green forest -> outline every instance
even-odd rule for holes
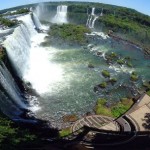
[[[68,7],[67,18],[69,23],[74,24],[80,25],[84,25],[85,26],[87,21],[88,15],[91,14],[92,8],[95,7],[95,15],[99,16],[98,18],[95,23],[95,30],[98,31],[102,31],[106,33],[106,35],[109,31],[109,30],[113,31],[113,35],[118,36],[127,41],[129,41],[134,44],[135,44],[143,49],[147,56],[148,55],[150,54],[150,46],[149,42],[150,36],[150,16],[141,13],[133,9],[106,4],[98,3],[93,3],[73,2],[63,2],[59,3],[59,6],[61,4],[69,6]],[[58,4],[58,3],[56,2],[54,3],[46,3],[46,7],[50,10],[51,14],[55,15]],[[102,11],[103,8],[103,16],[100,16],[100,14]]]
[[[48,33],[50,35],[49,39],[50,37],[50,42],[56,43],[54,42],[59,41],[62,43],[64,42],[68,44],[72,44],[74,45],[78,44],[82,45],[88,42],[87,41],[87,40],[85,36],[85,33],[89,33],[91,32],[90,29],[89,29],[82,25],[67,24],[59,25],[56,24],[52,25]]]
[[[143,14],[135,10],[123,7],[114,6],[112,5],[90,3],[86,3],[79,5],[78,3],[76,4],[69,5],[68,10],[68,18],[70,22],[80,24],[84,24],[85,26],[87,19],[87,11],[89,15],[90,14],[93,7],[95,7],[95,14],[99,17],[97,21],[95,22],[95,26],[96,30],[101,30],[104,32],[108,33],[109,30],[112,30],[114,35],[118,36],[126,40],[131,41],[131,43],[136,43],[137,45],[145,50],[146,54],[150,54],[150,48],[149,50],[150,44],[149,45],[150,33],[150,16],[146,15]],[[99,16],[102,10],[103,8],[103,16]]]

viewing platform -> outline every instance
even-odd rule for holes
[[[112,119],[114,118],[98,115],[90,115],[80,119],[80,120],[76,121],[74,125],[72,127],[72,133],[71,135],[68,139],[74,140],[74,142],[64,145],[67,147],[74,144],[75,143],[76,139],[80,145],[84,145],[86,148],[90,148],[93,149],[96,147],[105,147],[119,146],[123,144],[128,145],[134,145],[138,141],[139,144],[144,140],[145,143],[149,143],[150,131],[150,96],[144,93],[141,96],[133,105],[128,111],[118,118],[116,119]]]
[[[87,116],[79,120],[74,124],[72,128],[72,132],[74,132],[78,130],[84,126],[93,127],[93,128],[102,129],[117,131],[119,131],[119,126],[116,121],[115,123],[113,118],[99,115],[89,115],[91,116]]]
[[[143,94],[137,101],[124,115],[125,116],[130,119],[133,124],[135,125],[136,129],[136,131],[150,131],[150,123],[149,125],[150,121],[150,96],[146,95],[148,94]]]
[[[141,96],[127,112],[118,118],[117,119],[113,119],[113,118],[100,115],[93,115],[87,116],[75,122],[75,123],[72,127],[72,132],[74,132],[85,126],[93,128],[106,130],[113,131],[127,132],[134,131],[150,131],[150,123],[149,125],[150,119],[150,96],[144,93]]]

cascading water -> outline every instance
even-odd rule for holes
[[[25,81],[30,82],[32,86],[37,92],[42,93],[47,91],[51,89],[48,88],[49,84],[51,84],[56,81],[56,77],[58,81],[58,74],[61,74],[61,71],[58,71],[56,66],[55,65],[50,63],[49,61],[48,54],[45,48],[39,46],[40,43],[44,41],[44,37],[48,34],[42,33],[38,34],[34,27],[34,23],[33,22],[30,13],[29,15],[23,16],[18,18],[19,21],[20,19],[23,23],[15,29],[14,33],[7,38],[4,42],[4,46],[5,46],[9,57],[19,77]],[[37,22],[39,22],[38,18],[36,18]]]
[[[24,75],[24,79],[31,82],[33,88],[40,94],[47,93],[45,92],[50,92],[53,87],[53,84],[57,81],[61,80],[62,76],[62,72],[61,68],[57,65],[54,64],[49,61],[49,52],[45,50],[47,49],[42,47],[38,46],[39,42],[44,42],[44,38],[46,34],[38,34],[38,35],[33,37],[32,40],[33,42],[30,51],[30,56],[28,62],[29,60],[29,69],[26,75]],[[51,55],[52,57],[52,54]]]
[[[33,11],[35,15],[38,19],[39,20],[49,22],[50,20],[50,18],[54,17],[54,12],[52,11],[51,10],[52,7],[48,5],[47,5],[44,3],[39,3],[37,6],[32,9],[32,13]],[[42,27],[43,29],[43,25],[42,23]]]
[[[25,78],[31,69],[30,64],[30,59],[32,43],[32,37],[38,35],[37,31],[35,30],[35,26],[32,20],[31,13],[27,15],[16,18],[22,22],[19,26],[15,28],[13,33],[7,37],[3,44],[6,49],[8,57],[10,61],[18,76],[23,80],[32,83],[33,82]],[[27,107],[24,103],[24,99],[21,95],[19,89],[12,78],[10,74],[4,65],[2,64],[0,68],[1,73],[0,74],[1,80],[0,82],[3,88],[6,92],[6,94],[2,94],[4,98],[5,98],[12,108],[12,110],[9,106],[10,110],[4,108],[7,108],[5,107],[2,108],[3,112],[9,116],[12,117],[15,116],[15,119],[17,119],[15,114],[14,114],[15,112],[20,113],[23,111],[18,108],[29,109],[35,112],[38,108],[37,105],[32,105],[32,102],[37,98],[33,96],[27,97],[30,99],[31,105],[30,103]],[[11,114],[8,110],[13,111],[12,116],[9,114]],[[36,55],[36,53],[33,54]]]
[[[68,22],[67,19],[67,7],[69,6],[63,5],[59,5],[61,6],[57,6],[57,12],[53,19],[52,20],[53,23],[59,23],[57,24],[67,23]]]
[[[1,85],[0,92],[0,109],[6,114],[10,117],[13,118],[15,115],[15,117],[22,113],[22,110],[20,109],[26,109],[27,107],[23,101],[25,101],[24,100],[18,87],[10,73],[7,69],[3,62],[0,62],[0,87]]]
[[[45,5],[42,3],[38,4],[38,5],[35,10],[35,13],[39,19],[42,19],[44,13],[45,15],[46,12]]]
[[[100,16],[103,16],[103,8],[102,8]]]
[[[11,62],[13,65],[19,77],[22,78],[22,75],[26,69],[25,69],[27,65],[26,64],[28,58],[29,53],[28,51],[30,46],[29,35],[26,33],[28,32],[25,27],[24,25],[20,25],[20,26],[16,28],[12,35],[11,35],[4,41],[4,45],[7,49],[7,53],[9,58],[10,58]],[[11,37],[13,36],[14,38]]]
[[[8,56],[19,77],[22,78],[23,78],[23,75],[26,74],[29,64],[28,66],[28,61],[30,53],[29,48],[30,50],[31,44],[31,40],[30,40],[33,35],[37,34],[37,33],[34,28],[34,25],[31,19],[31,17],[30,15],[26,15],[19,18],[18,19],[23,21],[23,24],[19,25],[14,31],[13,34],[9,35],[5,41],[3,43],[6,48]]]
[[[33,20],[35,25],[37,29],[42,29],[42,26],[36,14],[33,12]]]
[[[95,22],[98,18],[97,14],[96,16],[95,13],[95,8],[92,8],[92,11],[90,15],[88,13],[88,17],[87,21],[86,26],[90,28],[94,28]]]
[[[12,28],[11,29],[1,30],[0,31],[0,39],[4,36],[6,36],[10,34],[13,34],[11,33],[15,30]]]
[[[91,15],[94,16],[95,14],[95,8],[92,8],[92,10]]]
[[[90,15],[87,8],[87,12],[88,18],[87,19],[86,26],[88,26],[90,17]]]
[[[34,25],[30,14],[17,18],[19,20],[23,22],[17,27],[15,29],[13,33],[14,34],[9,35],[3,43],[4,47],[6,48],[7,54],[11,63],[17,74],[22,80],[26,80],[25,77],[28,72],[30,68],[29,64],[30,54],[30,49],[32,44],[31,39],[34,36],[38,34],[34,28]],[[7,92],[12,94],[9,96],[14,100],[12,101],[16,103],[20,106],[23,107],[21,102],[22,100],[20,97],[17,97],[17,90],[11,90],[17,88],[12,87],[11,81],[10,83],[5,84],[2,86],[6,85],[5,89],[9,89],[10,86],[10,90]],[[37,110],[37,108],[33,106],[34,107],[30,107],[27,109],[36,110]],[[20,98],[20,102],[18,99]],[[20,93],[19,91],[18,93]]]
[[[93,17],[91,14],[90,17],[88,27],[91,28],[92,21]]]
[[[92,22],[91,28],[94,28],[95,22],[97,20],[98,16],[94,16],[94,18]]]
[[[88,13],[88,18],[86,24],[87,27],[89,24],[90,15]]]

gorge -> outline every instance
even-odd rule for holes
[[[62,128],[68,126],[68,124],[63,122],[63,116],[72,114],[76,114],[79,118],[85,115],[87,112],[94,113],[93,109],[98,98],[107,98],[107,106],[117,102],[122,98],[130,98],[138,95],[142,90],[142,84],[149,80],[150,75],[148,71],[149,69],[150,59],[146,59],[142,49],[136,46],[123,41],[119,41],[108,36],[104,29],[104,25],[99,24],[99,28],[97,28],[99,21],[105,17],[106,10],[101,6],[99,9],[92,5],[89,9],[84,5],[81,17],[84,17],[83,21],[83,25],[90,28],[91,32],[86,34],[87,42],[86,44],[77,46],[70,46],[63,47],[64,42],[59,44],[62,46],[54,47],[50,42],[48,46],[43,46],[42,43],[49,37],[48,33],[51,29],[52,24],[66,24],[73,23],[71,15],[77,18],[73,21],[80,25],[78,18],[78,12],[82,9],[77,7],[77,14],[73,12],[73,6],[64,4],[62,5],[57,4],[51,11],[46,4],[41,4],[32,8],[32,12],[20,16],[16,18],[20,23],[15,28],[11,28],[11,35],[10,31],[1,43],[6,50],[7,55],[17,77],[20,78],[27,89],[32,89],[31,92],[23,92],[20,90],[15,78],[5,64],[5,62],[1,61],[0,66],[0,109],[13,120],[20,120],[29,121],[27,119],[20,117],[24,110],[29,110],[33,112],[36,117],[50,121],[52,127]],[[116,78],[117,82],[113,85],[110,83],[109,78],[102,76],[102,70],[107,70],[110,74],[110,79]],[[134,82],[130,80],[130,77],[134,71],[138,74],[138,80]],[[99,84],[107,82],[107,88],[100,88]],[[117,54],[116,58],[110,58],[113,54]],[[56,38],[56,43],[60,43],[59,42]]]

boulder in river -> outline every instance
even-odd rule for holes
[[[63,121],[66,122],[74,122],[78,120],[78,119],[77,115],[73,114],[69,115],[67,115],[63,116]]]

